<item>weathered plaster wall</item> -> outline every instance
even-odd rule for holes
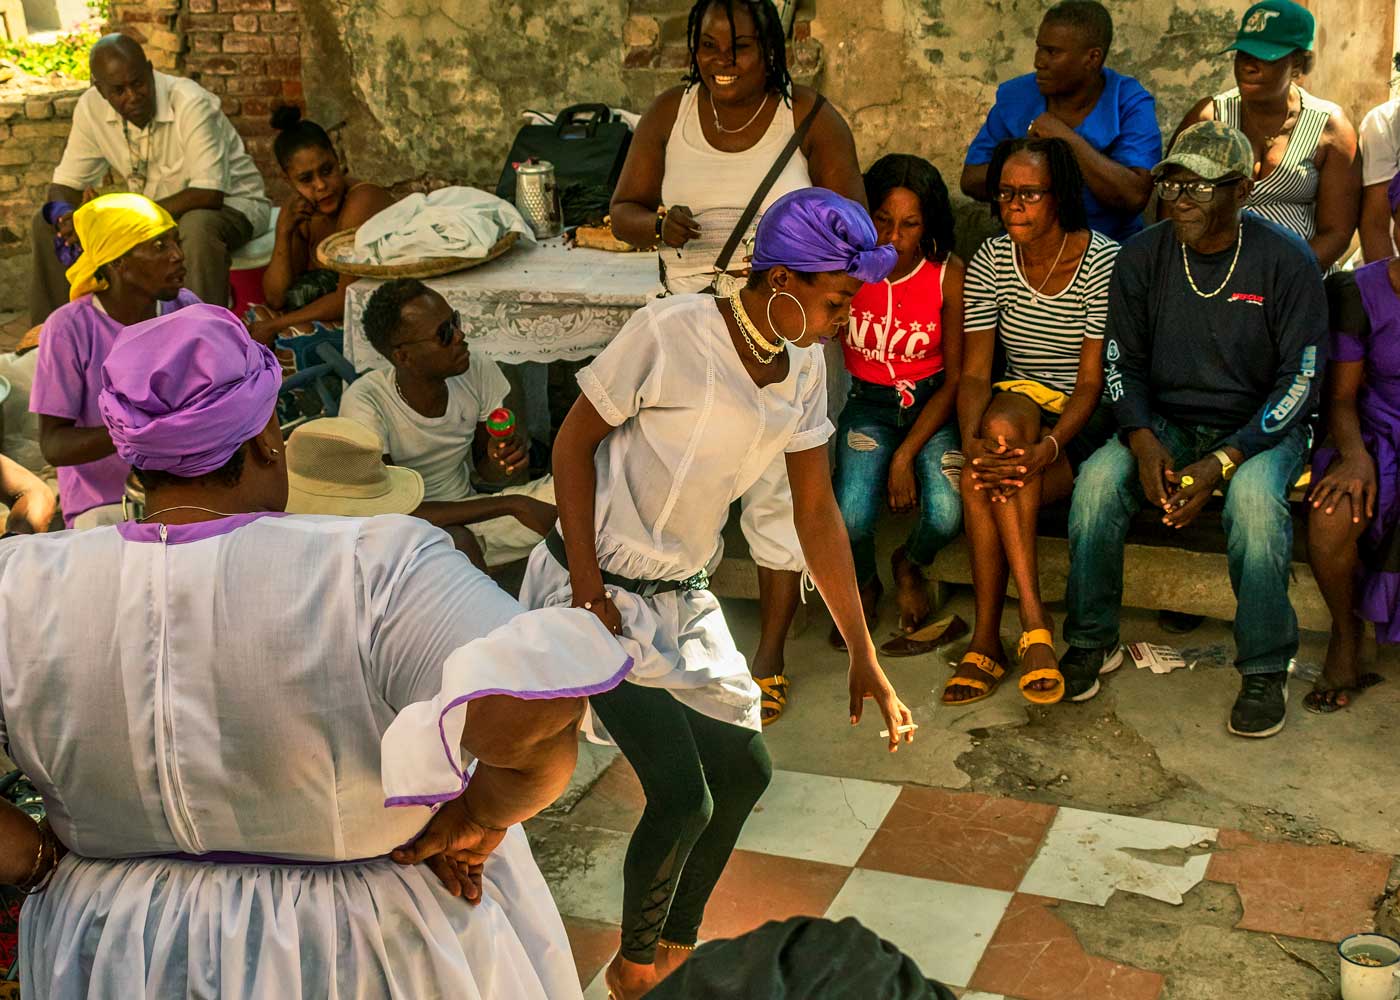
[[[689,0],[381,0],[303,0],[305,88],[312,113],[327,122],[348,121],[343,140],[356,171],[394,183],[423,176],[493,185],[525,107],[555,110],[572,100],[621,102],[637,111],[678,78],[685,63],[684,29]],[[1044,0],[805,0],[796,17],[798,77],[812,78],[850,119],[863,163],[896,149],[926,155],[954,185],[964,150],[980,124],[999,81],[1029,70]],[[1194,100],[1230,85],[1230,56],[1217,54],[1232,37],[1245,4],[1210,0],[1123,0],[1112,4],[1117,29],[1110,64],[1141,79],[1157,95],[1161,125],[1168,135]],[[1318,66],[1307,86],[1344,106],[1356,118],[1386,97],[1396,0],[1308,0],[1320,19]],[[982,210],[964,204],[970,237],[985,226]]]
[[[341,138],[355,172],[391,183],[427,176],[493,185],[525,109],[558,110],[565,98],[620,103],[624,96],[620,36],[625,17],[624,0],[305,0],[301,6],[304,25],[303,80],[311,116],[327,124],[346,122]]]

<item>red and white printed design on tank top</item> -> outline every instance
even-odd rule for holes
[[[864,285],[852,300],[850,324],[842,342],[846,367],[852,376],[866,382],[894,387],[900,391],[903,406],[912,405],[914,384],[943,370],[941,309],[943,305],[942,281],[945,269],[945,263],[923,260],[908,276],[893,282],[887,280]]]

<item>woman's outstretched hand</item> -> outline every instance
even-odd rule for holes
[[[470,816],[464,795],[447,803],[436,813],[422,832],[413,842],[392,852],[391,859],[402,866],[425,863],[438,877],[451,895],[465,898],[474,905],[479,904],[482,896],[482,874],[486,860],[504,838],[506,830],[483,826]]]
[[[873,656],[853,655],[849,667],[850,721],[853,726],[859,723],[863,712],[863,701],[868,698],[874,699],[885,721],[890,753],[897,752],[900,742],[913,743],[914,729],[907,729],[901,734],[901,728],[913,726],[912,712],[900,699],[878,663]]]

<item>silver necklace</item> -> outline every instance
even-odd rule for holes
[[[1238,261],[1242,244],[1242,221],[1237,236],[1235,251],[1229,270],[1218,288],[1210,292],[1202,292],[1197,286],[1192,276],[1185,243],[1181,244],[1182,259],[1186,277],[1189,285],[1197,296],[1208,299],[1216,296],[1222,292],[1229,283]]]
[[[1032,290],[1032,303],[1038,303],[1040,296],[1052,277],[1061,259],[1066,246],[1069,234],[1065,233],[1059,250],[1045,277],[1039,286]],[[1013,242],[1013,253],[1016,254],[1023,278],[1026,272],[1024,263],[1024,259],[1016,245]]]
[[[766,107],[768,99],[767,94],[752,117],[737,129],[729,129],[724,127],[721,122],[713,99],[713,95],[707,91],[712,112],[715,128],[720,132],[726,134],[739,134],[751,126]]]
[[[145,515],[139,519],[142,522],[147,521],[154,517],[171,511],[182,510],[194,510],[214,514],[221,517],[236,516],[230,513],[220,512],[209,508],[193,505],[176,505],[155,511]]]

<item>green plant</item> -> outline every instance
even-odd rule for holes
[[[41,77],[56,75],[79,80],[89,80],[88,54],[92,46],[102,35],[110,15],[110,0],[88,0],[87,5],[92,14],[91,19],[73,30],[59,35],[51,42],[41,43],[28,40],[0,42],[0,58],[14,63],[24,72],[32,76]]]

